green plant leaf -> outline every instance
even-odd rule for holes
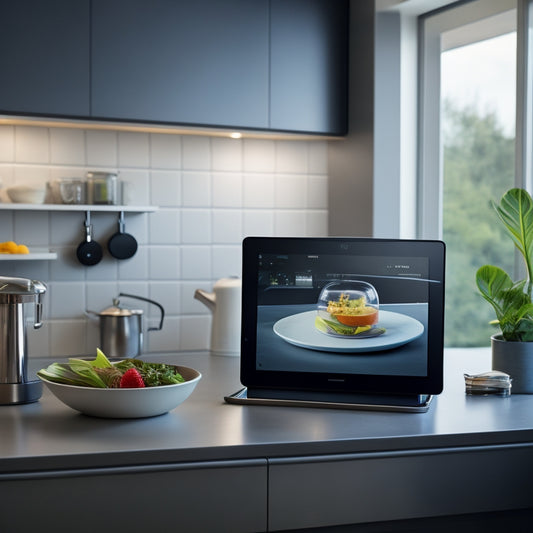
[[[533,280],[533,200],[528,192],[520,188],[512,188],[503,195],[499,205],[493,204],[499,217],[515,245],[522,255],[526,265],[529,280]],[[527,293],[531,295],[530,287]]]
[[[479,268],[476,274],[476,283],[480,292],[484,299],[488,301],[493,307],[496,314],[497,320],[501,322],[505,312],[505,307],[504,297],[505,291],[509,289],[513,286],[513,282],[509,275],[501,268],[491,265],[486,265]]]

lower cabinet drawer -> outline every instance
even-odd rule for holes
[[[474,448],[458,448],[442,450],[419,450],[411,452],[390,452],[336,456],[322,456],[298,459],[292,458],[269,460],[269,527],[270,531],[348,524],[517,509],[533,507],[533,446],[494,446]]]
[[[198,532],[249,532],[266,531],[267,466],[265,460],[229,461],[186,464],[47,472],[39,474],[0,474],[0,531],[20,533],[43,530],[61,532],[127,531],[132,532],[180,531],[189,533]]]

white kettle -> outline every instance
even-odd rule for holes
[[[241,280],[237,278],[222,278],[216,282],[211,293],[198,289],[195,291],[194,298],[202,302],[213,312],[213,316],[211,332],[211,352],[213,355],[236,356],[240,356],[241,320],[241,297],[242,287]]]

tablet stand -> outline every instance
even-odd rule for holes
[[[432,395],[393,395],[346,393],[327,393],[316,391],[299,391],[268,389],[250,389],[246,387],[224,398],[226,402],[237,404],[249,404],[279,406],[308,407],[315,407],[341,409],[410,412],[426,412],[432,399]]]

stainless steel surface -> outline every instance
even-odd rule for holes
[[[34,323],[34,328],[39,329],[42,324],[42,305],[41,298],[46,290],[45,285],[38,281],[22,278],[0,277],[0,387],[0,404],[21,403],[28,401],[35,401],[40,395],[35,398],[35,386],[27,385],[27,336],[24,304],[31,303],[35,304]]]
[[[533,395],[512,395],[508,398],[467,396],[464,391],[464,372],[477,373],[490,369],[490,348],[483,350],[445,350],[445,391],[434,398],[427,413],[396,413],[253,405],[228,405],[223,398],[240,387],[238,358],[212,356],[206,353],[174,354],[153,354],[142,358],[149,361],[179,364],[197,369],[204,376],[189,399],[176,409],[159,417],[122,423],[80,415],[63,404],[45,388],[41,401],[29,405],[0,407],[0,472],[12,471],[145,464],[168,462],[237,459],[264,457],[397,451],[431,448],[442,449],[458,446],[510,446],[533,442]],[[30,374],[58,359],[30,359]]]
[[[23,309],[23,304],[0,304],[0,384],[23,383],[26,379],[26,365],[27,339]]]
[[[4,383],[0,384],[0,405],[11,405],[28,403],[32,403],[40,399],[42,395],[43,384],[39,379],[22,383]]]

